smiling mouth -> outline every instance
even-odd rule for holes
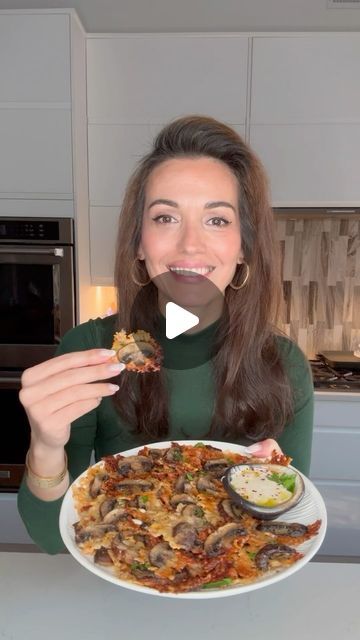
[[[173,267],[169,266],[168,269],[172,272],[178,275],[189,276],[189,277],[201,275],[201,276],[205,276],[214,271],[215,267],[210,266],[202,267]]]

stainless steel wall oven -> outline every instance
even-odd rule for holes
[[[67,330],[74,326],[76,321],[75,312],[74,243],[73,220],[62,218],[2,218],[0,220],[0,397],[3,427],[0,449],[0,491],[17,491],[23,474],[25,456],[29,442],[29,427],[26,415],[18,399],[21,377],[23,370],[52,357],[61,338]]]

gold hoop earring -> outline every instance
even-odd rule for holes
[[[250,273],[250,269],[248,264],[244,262],[245,263],[241,263],[246,267],[246,273],[245,277],[243,281],[240,285],[235,285],[231,282],[229,285],[232,289],[236,290],[240,290],[241,289],[247,284],[249,277]]]
[[[134,283],[141,287],[143,287],[147,285],[151,282],[151,278],[149,276],[149,279],[145,282],[139,282],[134,275],[134,266],[137,260],[141,261],[140,260],[137,256],[132,263],[130,271],[132,279]]]

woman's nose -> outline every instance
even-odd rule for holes
[[[193,223],[185,223],[182,228],[178,240],[178,249],[189,252],[196,252],[200,251],[205,248],[205,243],[204,232],[200,225]]]

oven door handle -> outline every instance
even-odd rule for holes
[[[0,389],[6,389],[19,390],[21,386],[21,375],[18,376],[20,377],[10,377],[1,375],[0,378]]]
[[[64,257],[64,249],[59,247],[53,248],[46,248],[40,247],[36,248],[32,247],[17,248],[19,247],[14,248],[0,247],[0,254],[5,254],[36,255],[52,255],[58,257]]]

